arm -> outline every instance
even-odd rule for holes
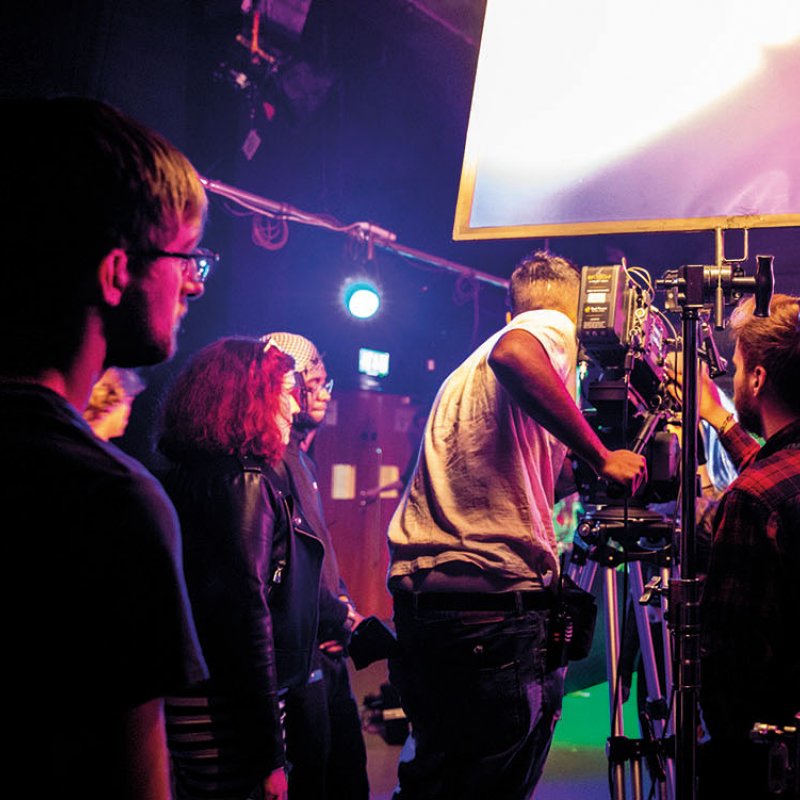
[[[336,634],[335,638],[328,638],[320,642],[319,648],[329,655],[338,655],[344,652],[344,648],[349,642],[351,635],[364,619],[364,616],[359,613],[356,609],[350,598],[345,595],[340,595],[337,599],[346,610],[344,619],[341,624],[339,629]]]
[[[348,645],[353,632],[364,619],[357,609],[342,578],[339,576],[338,587],[335,591],[323,583],[320,593],[320,621],[318,631],[318,635],[320,639],[320,649],[331,655],[336,655],[344,652],[344,648]]]
[[[126,713],[122,721],[123,730],[124,764],[128,777],[125,782],[130,800],[169,800],[171,796],[163,710],[163,702],[160,698],[143,703]]]
[[[277,698],[278,684],[273,633],[273,620],[268,600],[273,554],[278,517],[271,490],[261,473],[245,471],[233,491],[240,491],[238,509],[242,516],[232,521],[230,580],[222,583],[221,590],[229,599],[219,601],[231,604],[228,624],[232,633],[230,658],[239,666],[232,675],[237,681],[236,691],[252,715],[253,737],[263,737],[265,761],[273,767],[264,784],[265,791],[270,787],[267,797],[283,797],[278,790],[282,786],[279,772],[285,785],[283,733]]]
[[[268,489],[258,470],[242,470],[237,466],[221,475],[183,475],[174,498],[183,514],[186,571],[195,617],[211,673],[215,692],[226,695],[237,709],[237,723],[250,743],[262,754],[264,775],[283,768],[285,762],[277,694],[278,689],[272,621],[267,595],[276,519]]]
[[[553,367],[543,346],[533,335],[523,330],[511,330],[502,336],[489,355],[489,364],[500,383],[522,410],[566,445],[576,455],[585,461],[601,476],[621,484],[633,494],[646,480],[645,458],[627,450],[609,451],[602,443],[585,419]]]
[[[357,613],[340,580],[340,587],[331,587],[324,580],[320,588],[319,601],[319,621],[317,634],[321,649],[330,654],[342,653],[349,641],[354,624],[351,618],[351,609],[353,614]]]
[[[700,394],[698,406],[699,416],[713,427],[719,435],[719,440],[731,458],[737,470],[741,470],[751,462],[760,449],[758,444],[750,437],[736,420],[734,415],[721,403],[719,390],[709,375],[704,365],[700,372]]]
[[[710,377],[704,364],[699,372],[700,394],[698,405],[699,416],[717,430],[724,425],[730,414],[728,410],[721,402],[719,389]]]

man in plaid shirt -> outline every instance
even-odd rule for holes
[[[750,742],[749,732],[755,722],[790,724],[800,710],[800,425],[800,298],[775,294],[767,319],[753,316],[754,299],[743,302],[733,313],[730,324],[736,341],[734,356],[734,401],[739,421],[720,404],[714,386],[705,375],[701,386],[700,415],[718,431],[720,439],[741,473],[723,496],[715,518],[711,554],[701,607],[702,710],[712,740],[700,751],[700,797],[759,798],[767,795],[767,749]],[[761,448],[746,430],[767,440]]]

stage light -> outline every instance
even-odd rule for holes
[[[369,283],[361,281],[348,284],[344,291],[344,303],[350,315],[358,319],[370,319],[378,312],[381,302],[380,296],[376,288]]]

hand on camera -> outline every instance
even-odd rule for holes
[[[622,449],[609,452],[599,471],[602,477],[621,486],[627,495],[634,495],[647,481],[647,465],[644,457],[629,450]]]
[[[715,427],[719,427],[729,413],[722,403],[720,390],[709,375],[708,366],[702,362],[699,366],[698,383],[699,388],[698,407],[699,417]],[[682,372],[674,357],[667,360],[666,369],[667,375],[671,381],[667,386],[669,393],[680,402],[682,386]]]
[[[722,403],[720,391],[709,375],[707,367],[703,364],[700,371],[700,389],[698,409],[700,418],[705,420],[714,426],[718,428],[727,416],[729,412]]]

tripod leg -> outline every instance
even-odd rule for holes
[[[641,757],[635,757],[631,759],[631,774],[632,796],[633,800],[643,800],[643,787],[641,763]]]
[[[630,566],[630,594],[634,611],[647,690],[648,702],[661,701],[666,708],[666,702],[660,688],[660,680],[651,627],[646,608],[639,603],[639,599],[644,593],[644,585],[641,562],[633,562]],[[674,797],[674,762],[668,758],[663,766],[666,774],[667,796],[670,798]],[[668,726],[667,720],[655,718],[653,724],[655,734],[658,739],[662,739]],[[664,661],[670,662],[670,654],[668,648],[664,653]],[[661,630],[665,629],[662,623]]]
[[[569,576],[578,586],[586,591],[590,591],[596,574],[597,566],[597,562],[592,560],[587,560],[584,564],[579,564],[572,562],[569,566],[567,572]]]
[[[606,647],[607,673],[609,685],[610,719],[612,737],[622,737],[624,733],[622,700],[619,696],[618,667],[621,642],[620,638],[618,596],[616,578],[616,569],[607,566],[604,570],[604,587],[606,610]],[[615,761],[612,766],[613,778],[613,800],[625,800],[625,767],[623,761]]]
[[[665,696],[672,699],[674,686],[672,651],[672,640],[668,626],[662,625],[662,635],[664,658]],[[661,583],[665,590],[660,597],[660,603],[662,619],[666,619],[668,600],[668,589],[671,575],[668,567],[661,568]],[[675,729],[675,712],[673,706],[673,712],[668,721],[667,733],[674,733]]]

